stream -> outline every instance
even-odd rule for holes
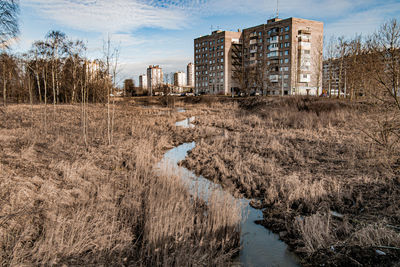
[[[233,266],[251,266],[255,267],[262,266],[299,266],[297,257],[293,253],[289,251],[287,245],[279,239],[279,236],[262,226],[255,223],[256,220],[263,220],[262,210],[255,209],[249,205],[250,200],[243,198],[236,198],[230,194],[223,190],[221,186],[210,181],[201,176],[197,176],[191,171],[177,164],[186,158],[188,152],[197,146],[195,142],[181,144],[180,145],[166,152],[158,166],[166,170],[179,174],[183,181],[188,187],[191,194],[196,194],[206,201],[211,193],[216,193],[230,197],[233,201],[237,201],[242,209],[241,236],[241,249],[237,257],[233,261]],[[192,128],[196,126],[191,123],[195,120],[195,116],[176,123],[176,126],[187,128]]]

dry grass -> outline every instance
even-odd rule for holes
[[[307,251],[311,256],[308,260],[317,260],[313,264],[323,263],[326,258],[311,258],[314,253],[330,250],[330,246],[360,246],[365,249],[382,243],[377,232],[365,227],[381,220],[400,228],[400,184],[399,175],[400,149],[399,144],[391,144],[391,149],[387,150],[364,133],[373,131],[375,120],[382,111],[365,103],[352,103],[313,99],[277,98],[253,99],[241,100],[236,103],[222,103],[219,111],[212,108],[207,116],[201,116],[196,120],[200,128],[208,128],[211,138],[203,138],[185,161],[184,165],[207,178],[220,183],[232,192],[261,200],[264,210],[264,224],[276,231],[288,233],[284,239],[299,251]],[[320,214],[330,214],[331,210],[344,214],[344,219],[332,217],[330,223]],[[386,251],[390,260],[399,259],[398,250]],[[380,232],[384,237],[397,231],[384,226]],[[296,219],[299,215],[305,218],[300,222]],[[394,239],[398,241],[398,235],[392,235]]]
[[[192,198],[178,177],[155,173],[154,166],[165,150],[175,144],[190,138],[189,130],[177,129],[173,123],[185,116],[164,108],[158,109],[133,108],[122,103],[116,110],[114,142],[111,146],[107,145],[106,110],[104,106],[94,105],[88,107],[88,146],[83,142],[80,106],[58,106],[55,113],[50,108],[45,121],[43,106],[34,106],[32,112],[29,106],[18,105],[7,107],[0,121],[0,266],[63,265],[132,265],[136,266],[163,265],[223,265],[230,260],[238,245],[240,215],[229,202],[212,201],[206,206],[202,200]]]
[[[304,243],[304,248],[306,252],[311,253],[315,252],[319,249],[323,248],[327,248],[332,242],[335,238],[331,232],[330,222],[331,218],[330,215],[322,214],[318,213],[304,218],[300,217],[297,217],[294,226],[296,230],[300,232],[302,239]]]

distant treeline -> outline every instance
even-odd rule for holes
[[[14,55],[4,50],[0,56],[0,66],[1,94],[3,102],[6,103],[10,101],[15,102],[50,103],[69,103],[80,102],[84,96],[87,101],[94,102],[104,101],[107,97],[107,93],[112,85],[112,75],[110,75],[110,60],[89,60],[85,57],[86,47],[82,41],[78,40],[70,40],[64,33],[57,31],[51,31],[46,36],[45,40],[33,42],[31,49],[26,53],[18,55]]]

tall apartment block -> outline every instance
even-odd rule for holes
[[[143,89],[147,89],[147,75],[143,74],[144,75],[139,75],[139,87]]]
[[[195,39],[196,81],[196,90],[219,94],[220,90],[212,90],[214,86],[213,66],[210,59],[213,49],[209,40],[208,47],[204,42],[217,34],[234,35],[234,38],[225,38],[224,43],[225,51],[224,82],[224,93],[228,94],[243,89],[248,89],[265,94],[276,95],[317,95],[321,93],[322,77],[323,22],[294,18],[283,19],[275,18],[269,20],[264,24],[245,29],[241,32],[214,32],[210,35]]]
[[[229,94],[233,85],[231,77],[232,66],[231,59],[231,49],[232,43],[239,43],[242,33],[238,32],[220,31],[218,30],[209,35],[198,38],[194,40],[195,75],[195,82],[196,92],[204,92],[214,94]]]
[[[194,87],[195,82],[194,71],[194,65],[193,63],[189,63],[187,66],[187,83],[186,81],[187,86],[192,87]]]
[[[186,86],[186,74],[183,72],[178,72],[174,73],[174,84],[175,86],[180,87]]]
[[[161,68],[157,65],[150,65],[147,69],[147,87],[151,94],[155,91],[154,90],[161,86],[163,83],[163,73]]]

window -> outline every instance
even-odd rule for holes
[[[262,36],[262,32],[259,32],[258,35],[261,36]]]
[[[225,55],[224,54],[224,52],[221,52],[221,56]]]
[[[279,36],[279,38],[282,42],[283,39],[283,36]]]
[[[288,32],[290,28],[290,26],[286,26],[288,27],[285,27],[285,31]]]
[[[280,56],[283,56],[283,52],[281,50],[279,53]]]
[[[222,57],[220,61],[223,62],[224,61]]]
[[[288,42],[286,42],[285,45],[285,47],[290,47],[290,43]]]
[[[284,63],[289,63],[289,59],[287,57],[285,60],[284,58]]]
[[[284,55],[289,55],[289,51],[287,50],[285,50],[284,53]]]
[[[289,35],[287,33],[285,36],[285,40],[289,39]]]

